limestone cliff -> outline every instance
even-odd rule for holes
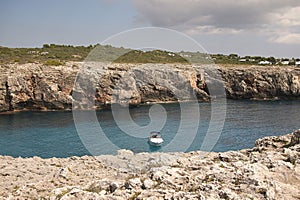
[[[226,86],[227,96],[228,98],[239,99],[295,99],[300,98],[300,68],[295,67],[279,66],[275,67],[267,66],[250,66],[248,67],[237,67],[225,68],[221,69],[222,73],[222,76]]]
[[[300,98],[300,68],[292,67],[251,66],[243,67],[222,67],[216,70],[220,75],[219,79],[223,82],[216,80],[215,74],[209,72],[203,68],[195,68],[187,65],[169,64],[145,64],[141,65],[125,64],[119,64],[109,65],[98,71],[90,71],[94,76],[86,76],[76,77],[82,63],[69,63],[65,66],[46,66],[32,63],[23,65],[15,64],[0,66],[0,111],[29,110],[52,110],[71,109],[73,100],[82,102],[77,106],[84,109],[92,107],[101,108],[115,102],[122,103],[127,103],[133,105],[150,102],[160,102],[192,100],[198,99],[204,101],[208,100],[212,96],[211,91],[216,86],[220,87],[224,84],[227,97],[235,99],[291,99]],[[74,88],[74,83],[76,79],[79,84]],[[94,84],[95,88],[89,88]],[[95,102],[95,106],[90,104]],[[81,78],[83,81],[77,80]]]

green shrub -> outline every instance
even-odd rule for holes
[[[157,50],[149,51],[145,52],[137,50],[132,50],[117,58],[114,62],[117,63],[183,63],[187,64],[188,62],[186,59],[175,53],[165,51]]]
[[[44,64],[48,66],[55,66],[64,65],[64,63],[58,60],[47,60],[47,62],[46,60]]]

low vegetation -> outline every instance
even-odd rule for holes
[[[47,65],[59,65],[63,64],[68,61],[84,61],[88,56],[93,49],[97,47],[97,53],[98,59],[102,59],[102,60],[116,57],[118,55],[127,50],[123,48],[116,48],[109,45],[104,46],[100,45],[80,46],[62,45],[48,44],[44,44],[42,48],[14,48],[0,47],[0,64],[17,63],[23,64],[26,63],[43,63]]]
[[[145,51],[132,50],[116,59],[114,62],[119,63],[185,63],[185,64],[189,63],[188,60],[181,56],[175,53],[164,51],[159,50],[149,51],[143,52]]]
[[[40,48],[14,48],[0,47],[0,64],[17,63],[23,64],[24,63],[43,63],[46,65],[64,65],[65,62],[72,61],[83,61],[87,59],[91,61],[106,61],[118,63],[192,63],[211,64],[209,63],[236,65],[258,65],[256,64],[265,65],[300,65],[300,58],[295,58],[290,59],[286,58],[263,57],[259,56],[244,56],[242,57],[236,54],[225,55],[221,54],[209,54],[197,52],[185,52],[183,51],[175,53],[166,51],[157,50],[149,51],[145,51],[126,49],[122,47],[113,47],[109,45],[105,45],[75,46],[67,45],[45,44]],[[95,49],[96,47],[96,51],[92,51]]]
[[[59,60],[47,60],[47,62],[46,60],[44,64],[48,66],[55,66],[64,65],[64,62],[62,62]]]

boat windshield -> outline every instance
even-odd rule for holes
[[[151,132],[150,135],[151,138],[161,138],[161,136],[160,132]]]

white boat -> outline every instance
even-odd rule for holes
[[[160,133],[161,132],[151,132],[149,138],[148,142],[149,142],[150,145],[157,146],[161,146],[164,141]]]

